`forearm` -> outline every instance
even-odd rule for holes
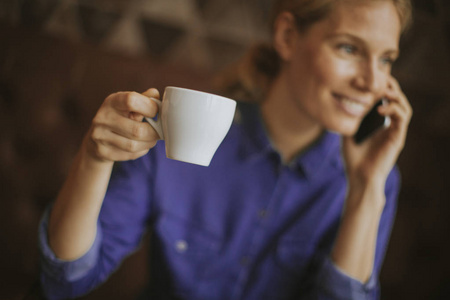
[[[95,238],[97,228],[97,220],[107,188],[112,169],[113,162],[109,161],[97,161],[86,153],[84,145],[81,148],[74,161],[68,176],[55,202],[50,216],[48,232],[49,243],[56,256],[61,259],[68,260],[72,260],[77,258],[84,254],[91,246]]]
[[[348,275],[362,282],[366,282],[369,278],[373,270],[375,254],[379,223],[385,202],[384,187],[384,183],[372,182],[363,185],[359,185],[358,188],[350,188],[342,218],[341,224],[335,244],[331,255],[332,259],[337,266]]]

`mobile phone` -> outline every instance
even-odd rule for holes
[[[390,118],[383,116],[378,113],[377,109],[380,105],[384,105],[388,100],[384,99],[379,100],[369,112],[363,119],[357,132],[354,136],[354,141],[358,144],[362,143],[367,138],[373,134],[376,131],[381,128],[385,128],[389,126],[390,122]]]

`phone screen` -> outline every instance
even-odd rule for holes
[[[381,105],[388,100],[382,99],[378,101],[365,117],[363,119],[357,132],[354,137],[355,142],[359,144],[363,142],[366,138],[373,134],[377,129],[388,126],[391,120],[387,117],[382,116],[378,113],[377,108]]]

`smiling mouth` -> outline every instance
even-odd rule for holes
[[[336,94],[332,94],[337,101],[341,109],[348,114],[355,117],[362,117],[366,114],[368,105],[364,102],[363,101],[341,95]]]

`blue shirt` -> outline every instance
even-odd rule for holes
[[[119,265],[123,258],[138,247],[142,236],[148,227],[151,231],[150,282],[151,299],[377,299],[379,295],[378,277],[394,219],[399,182],[398,170],[394,169],[389,176],[386,185],[386,204],[382,214],[377,238],[375,264],[372,275],[367,283],[362,283],[346,275],[333,264],[329,257],[339,226],[346,195],[346,179],[340,151],[340,136],[328,132],[290,164],[283,164],[278,153],[273,148],[266,134],[257,108],[251,105],[240,105],[241,121],[235,122],[207,168],[167,159],[162,141],[146,155],[138,160],[116,164],[99,217],[97,236],[91,248],[85,255],[74,261],[60,261],[49,248],[46,236],[47,217],[43,218],[40,229],[40,242],[42,253],[42,268],[41,277],[44,291],[50,300],[83,295],[105,280]]]

